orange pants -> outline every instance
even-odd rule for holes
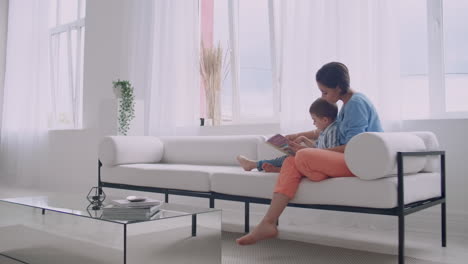
[[[335,152],[323,149],[307,148],[299,151],[293,156],[286,158],[283,164],[275,187],[274,192],[283,194],[293,199],[299,186],[301,180],[304,176],[313,181],[321,181],[331,177],[352,177],[354,176],[348,168],[345,162],[343,153]]]

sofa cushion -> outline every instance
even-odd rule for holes
[[[345,149],[345,161],[352,173],[361,179],[368,180],[372,180],[395,174],[397,173],[397,162],[396,157],[398,151],[425,151],[426,147],[422,139],[419,137],[410,133],[403,133],[397,132],[391,133],[367,132],[354,136],[348,143]],[[404,157],[404,173],[415,173],[421,171],[426,164],[427,160],[426,156],[420,157]]]
[[[163,144],[158,138],[146,136],[106,136],[101,141],[98,148],[98,156],[100,161],[107,166],[111,166],[123,164],[142,163],[155,163],[161,160],[163,153]]]
[[[397,194],[398,185],[397,184],[397,177],[388,177],[370,181],[360,179],[356,177],[344,177],[342,178],[333,178],[317,183],[303,179],[293,202],[304,204],[312,203],[317,204],[327,204],[364,207],[379,208],[393,208],[398,205]],[[404,177],[404,202],[407,204],[435,197],[440,196],[440,174],[436,173],[416,173],[414,174],[409,174]]]
[[[164,148],[163,163],[209,165],[223,165],[227,166],[232,165],[238,165],[236,158],[237,155],[243,155],[252,159],[257,159],[257,144],[263,140],[263,137],[259,136],[188,136],[184,137],[164,137],[160,139],[164,142]]]
[[[246,172],[242,170],[237,170],[233,169],[220,172],[216,172],[211,175],[211,190],[215,192],[234,195],[263,198],[271,198],[272,193],[279,173],[270,173],[255,171]]]
[[[136,164],[115,166],[111,167],[103,166],[101,169],[101,181],[112,183],[117,183],[148,187],[154,187],[175,189],[197,191],[206,192],[210,191],[209,171],[203,168],[208,166],[201,166],[181,164],[159,164]]]
[[[397,206],[397,177],[389,177],[371,181],[362,180],[356,177],[344,177],[342,178],[332,178],[319,182],[313,182],[305,178],[302,180],[295,198],[290,202],[302,204],[320,204],[365,207],[378,208],[393,208]],[[270,199],[272,196],[272,192],[279,173],[251,172],[244,172],[236,173],[232,171],[230,172],[214,173],[211,177],[211,185],[212,191],[220,193],[235,195]],[[440,196],[440,175],[437,173],[418,173],[404,176],[405,192],[405,204]]]

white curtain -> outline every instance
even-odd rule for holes
[[[46,161],[47,156],[47,115],[50,103],[49,84],[49,66],[48,61],[49,57],[48,44],[49,37],[48,30],[48,5],[40,0],[9,0],[7,41],[3,107],[0,145],[1,153],[0,176],[3,180],[23,186],[33,187],[40,185],[40,179],[48,165]]]
[[[6,41],[7,35],[8,13],[8,0],[4,1],[0,1],[0,128],[1,128],[2,121],[3,103],[3,99],[5,68]]]
[[[145,101],[145,134],[162,136],[196,134],[200,123],[199,106],[200,89],[199,84],[199,13],[197,0],[146,0],[144,1],[132,1],[130,9],[132,14],[129,24],[131,35],[129,46],[131,59],[129,72],[130,78],[133,82],[135,87],[142,87]]]
[[[399,89],[400,62],[398,9],[401,1],[387,0],[376,1],[372,0],[298,0],[296,1],[279,1],[275,3],[278,36],[277,41],[277,50],[281,99],[281,127],[284,133],[313,129],[308,111],[310,105],[320,94],[315,81],[315,75],[318,69],[327,62],[336,61],[342,62],[349,67],[351,82],[351,88],[367,95],[376,107],[386,128],[393,127],[399,124],[401,119],[401,106],[398,98],[402,95]]]

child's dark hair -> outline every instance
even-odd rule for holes
[[[324,99],[320,98],[316,99],[311,105],[309,109],[310,114],[313,114],[321,118],[326,117],[327,117],[334,121],[336,119],[338,111],[338,108],[336,104],[330,103]]]
[[[334,88],[339,87],[341,90],[341,94],[346,94],[350,87],[350,80],[348,68],[342,63],[338,62],[331,62],[324,65],[317,71],[316,76],[316,81],[329,88]]]

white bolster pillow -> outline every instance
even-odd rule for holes
[[[98,154],[100,161],[107,166],[112,166],[124,164],[141,163],[157,163],[162,159],[164,148],[162,141],[156,137],[146,136],[106,136],[101,141],[99,145]]]
[[[423,140],[414,134],[402,132],[366,132],[355,136],[347,143],[345,150],[345,160],[348,167],[354,175],[364,180],[371,180],[397,174],[397,152],[416,151],[425,151],[426,147]],[[427,160],[426,156],[420,157],[404,157],[404,173],[416,173],[422,170],[426,164]]]
[[[421,138],[425,144],[426,148],[426,151],[436,151],[440,150],[440,147],[436,136],[433,132],[425,131],[419,131],[415,132],[411,132],[411,134],[413,134]],[[431,156],[427,156],[427,162],[424,168],[423,169],[424,172],[438,172],[440,169],[440,156],[433,155]]]

